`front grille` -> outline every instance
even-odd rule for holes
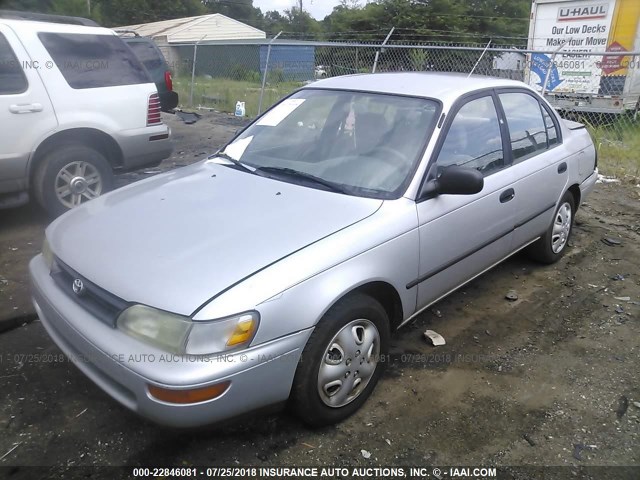
[[[56,258],[54,266],[51,272],[51,276],[59,287],[71,298],[89,312],[103,322],[110,326],[115,327],[117,319],[121,312],[131,305],[122,299],[110,293],[86,279],[68,266]],[[82,282],[83,288],[80,293],[75,293],[73,286],[76,279]]]

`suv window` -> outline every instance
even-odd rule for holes
[[[39,37],[55,63],[71,88],[79,89],[150,83],[151,82],[144,68],[134,54],[120,38],[114,35],[73,34],[59,33],[39,33]]]
[[[486,176],[505,167],[500,127],[494,102],[492,96],[484,96],[470,101],[460,108],[451,124],[437,159],[437,167],[444,167],[454,165],[476,168]]]
[[[150,72],[160,69],[164,69],[163,60],[160,56],[154,45],[147,42],[135,41],[125,41],[134,52],[138,59],[142,62],[146,69]]]
[[[537,99],[527,93],[501,93],[499,97],[504,110],[509,131],[514,163],[534,156],[549,148],[546,127],[542,117],[541,106]],[[557,133],[555,141],[557,142]]]
[[[14,53],[5,36],[0,32],[0,95],[15,94],[24,92],[28,86],[27,80],[21,67],[20,63]]]

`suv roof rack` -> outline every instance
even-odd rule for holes
[[[126,29],[114,29],[114,30],[119,36],[123,36],[129,34],[133,35],[135,37],[140,37],[140,34],[134,30]]]
[[[66,24],[80,25],[98,27],[100,26],[96,21],[85,18],[79,17],[45,14],[23,11],[0,10],[0,18],[16,20],[25,20],[45,22],[53,23]]]

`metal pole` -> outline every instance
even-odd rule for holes
[[[490,39],[485,48],[482,52],[480,56],[474,65],[470,73],[469,73],[467,78],[471,76],[482,59],[490,45],[492,40]]]
[[[270,57],[271,49],[273,43],[283,32],[281,31],[269,42],[268,47],[264,71],[263,76],[260,96],[259,101],[258,111],[258,115],[260,115],[262,111],[263,99],[266,82],[268,71]]]
[[[372,73],[375,73],[376,71],[380,53],[382,49],[381,47],[376,53],[374,63],[372,70]],[[387,43],[389,39],[392,35],[396,27],[392,27],[381,46],[382,47],[384,47]]]
[[[194,44],[194,49],[192,67],[191,83],[190,92],[190,106],[193,107],[194,83],[195,85],[195,75],[197,56],[197,50],[200,40]]]
[[[554,64],[555,58],[557,54],[565,45],[569,39],[566,39],[553,53],[550,60],[549,66],[548,66],[544,81],[542,88],[541,95],[544,96],[547,87],[551,72],[551,70]]]

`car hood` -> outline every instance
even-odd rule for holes
[[[345,195],[283,182],[254,175],[210,162],[204,162],[145,180],[100,197],[65,214],[48,227],[47,236],[53,252],[59,259],[88,280],[126,301],[144,304],[179,314],[190,315],[205,302],[260,270],[297,251],[371,215],[380,207],[382,201]]]

